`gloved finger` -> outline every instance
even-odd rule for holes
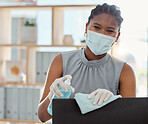
[[[55,97],[61,97],[54,91],[56,90],[52,89],[52,93],[55,95],[57,96]]]
[[[75,90],[71,85],[70,88],[73,94],[75,91]]]
[[[63,82],[64,81],[69,78],[70,79],[72,79],[72,76],[70,75],[66,75],[60,78]]]
[[[100,99],[98,103],[98,105],[101,105],[106,97],[108,93],[104,92],[103,92]]]
[[[90,99],[94,97],[98,92],[96,89],[95,91],[94,91],[88,95],[88,99]]]
[[[112,96],[109,92],[104,100],[105,101],[106,101]]]
[[[113,93],[109,91],[109,93],[112,97],[114,94]]]
[[[97,96],[96,94],[95,98],[93,102],[93,105],[96,105],[100,99],[103,93],[102,91],[98,91]]]
[[[54,87],[53,88],[55,92],[55,94],[56,94],[61,97],[63,96],[62,92],[60,91],[57,85]]]
[[[59,84],[62,89],[66,92],[68,91],[66,84],[62,81],[59,81]]]

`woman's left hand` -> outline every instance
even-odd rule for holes
[[[96,104],[100,105],[105,101],[107,101],[110,97],[114,95],[113,93],[108,90],[104,89],[98,89],[94,91],[88,95],[88,99],[90,99],[94,97],[95,95],[95,98],[93,102],[93,105],[97,105]]]

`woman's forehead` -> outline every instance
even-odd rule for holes
[[[93,23],[93,25],[97,23],[103,26],[109,27],[113,26],[111,27],[118,28],[118,22],[115,18],[114,16],[107,14],[103,13],[95,16],[93,17],[95,18],[91,19],[90,24],[92,25]]]

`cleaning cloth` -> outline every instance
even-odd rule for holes
[[[121,95],[117,95],[111,96],[105,103],[104,101],[101,105],[95,104],[97,105],[93,105],[93,102],[95,98],[94,96],[92,99],[88,99],[88,95],[90,94],[76,93],[74,98],[75,98],[76,101],[80,109],[82,114],[85,114],[89,112],[97,109],[102,107],[111,102],[119,98],[121,98]]]

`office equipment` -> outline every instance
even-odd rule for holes
[[[4,109],[5,105],[4,107],[5,103],[5,88],[4,87],[0,87],[0,119],[4,119]]]
[[[48,69],[53,59],[58,53],[59,52],[37,52],[36,55],[36,82],[39,83],[44,83],[46,78]]]
[[[27,109],[26,103],[27,95],[26,97],[27,89],[28,88],[23,87],[19,87],[19,120],[25,120],[26,118],[26,107]]]
[[[6,118],[8,119],[12,119],[12,97],[13,87],[7,87],[6,90]]]
[[[59,52],[42,52],[43,58],[42,62],[43,60],[42,64],[43,63],[42,67],[43,71],[42,76],[42,82],[45,82],[47,74],[48,69],[51,63],[54,58],[58,53]]]
[[[41,52],[37,52],[36,55],[36,83],[42,83],[42,76],[43,70],[42,69],[43,63],[42,59],[43,61],[43,57]]]
[[[39,87],[31,89],[33,90],[33,97],[32,102],[33,100],[33,107],[32,105],[33,111],[33,120],[38,121],[39,120],[37,115],[38,105],[40,100],[41,92],[41,87]]]
[[[29,88],[29,86],[26,90],[26,116],[25,114],[26,118],[25,120],[33,120],[33,88]]]
[[[61,122],[64,124],[107,124],[148,124],[148,98],[120,98],[115,101],[99,109],[93,111],[86,114],[85,115],[81,114],[80,110],[75,100],[76,99],[54,99],[52,103],[53,103],[53,117],[52,115],[53,120],[53,124],[60,124]],[[66,104],[66,108],[65,106]]]
[[[12,119],[16,120],[19,119],[19,109],[18,111],[19,107],[19,98],[18,100],[19,96],[19,89],[17,87],[13,87],[12,90],[12,102],[9,104],[11,104],[12,118]]]

